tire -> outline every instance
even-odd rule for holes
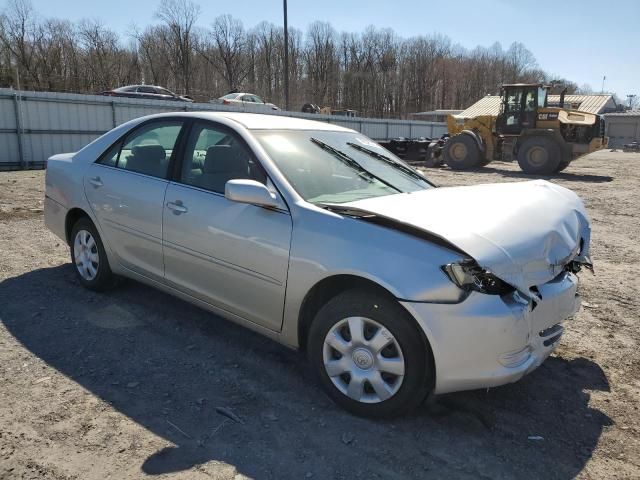
[[[474,138],[470,135],[465,133],[461,133],[450,138],[446,143],[443,150],[443,155],[444,161],[452,170],[466,170],[474,168],[480,164],[482,155],[479,147]]]
[[[409,412],[420,405],[432,388],[434,378],[431,353],[428,343],[412,317],[393,299],[363,290],[351,290],[342,293],[329,300],[318,312],[310,328],[307,342],[309,360],[325,391],[334,402],[346,410],[356,415],[373,418],[388,418]],[[357,334],[350,334],[363,330],[362,341],[356,340]],[[340,354],[335,345],[345,353]]]
[[[560,162],[556,170],[556,173],[564,170],[569,166],[570,162],[565,160]]]
[[[525,139],[519,148],[517,156],[518,162],[522,170],[528,174],[533,174],[548,175],[556,172],[560,164],[562,156],[562,152],[560,147],[556,141],[549,137],[539,136]]]
[[[70,248],[71,260],[78,279],[85,288],[96,291],[103,291],[115,286],[115,277],[110,268],[104,247],[96,228],[89,218],[83,217],[78,220],[72,228],[70,238]]]
[[[481,159],[477,166],[480,167],[484,167],[489,164],[492,160],[491,159],[481,158]]]

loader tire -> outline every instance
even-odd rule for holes
[[[453,170],[467,170],[479,166],[482,156],[479,146],[472,136],[463,133],[454,136],[449,139],[445,145],[443,151],[444,162]]]
[[[561,161],[562,155],[561,149],[557,142],[552,138],[541,136],[526,138],[519,147],[517,156],[518,162],[522,170],[527,174],[548,175],[552,174],[557,171]]]
[[[571,161],[568,161],[564,160],[560,162],[556,170],[556,173],[564,170],[569,166],[570,162]]]

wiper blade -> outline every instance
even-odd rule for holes
[[[402,192],[403,191],[369,171],[354,159],[345,153],[315,138],[311,137],[310,139],[312,143],[316,144],[317,146],[330,153],[339,160],[354,169],[366,175],[371,179],[375,179],[398,192]]]
[[[386,163],[412,177],[428,183],[433,186],[426,178],[418,173],[412,169],[396,161],[389,157],[375,151],[362,146],[351,142],[347,142],[347,145],[374,158],[378,159]]]
[[[376,217],[375,213],[366,211],[353,207],[330,203],[319,202],[314,205],[316,205],[327,210],[332,211],[343,214],[347,216],[358,218],[369,218]]]

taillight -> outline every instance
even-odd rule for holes
[[[223,104],[228,105],[232,104],[231,103],[229,100],[224,99],[223,102]]]

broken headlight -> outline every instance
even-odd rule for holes
[[[441,267],[450,280],[460,288],[466,291],[474,290],[483,293],[493,295],[502,295],[514,291],[513,287],[486,270],[482,268],[472,261],[457,263],[451,263]]]

